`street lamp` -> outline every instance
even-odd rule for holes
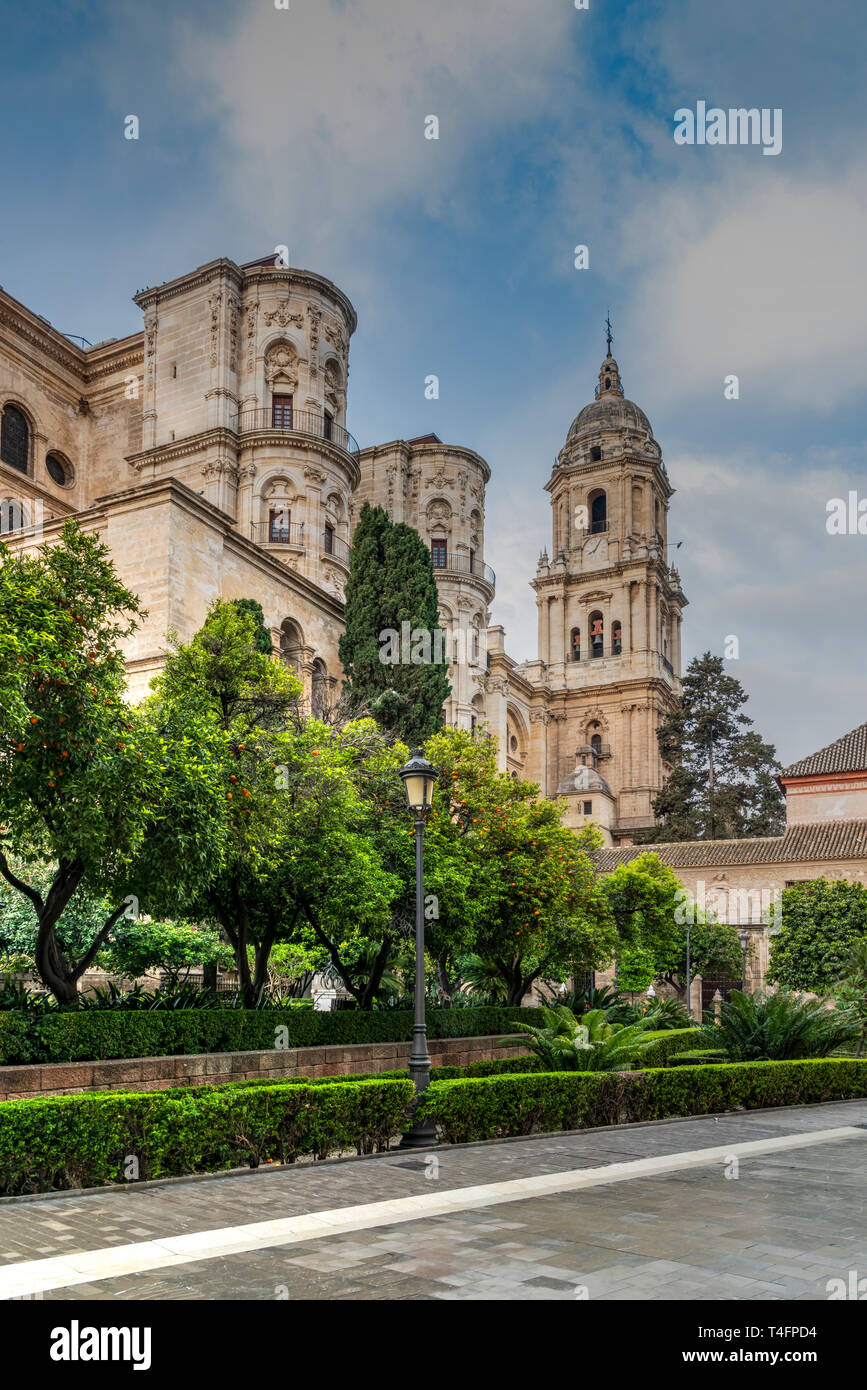
[[[687,920],[686,927],[686,1011],[688,1019],[692,1019],[691,1006],[691,966],[690,937],[691,923]]]
[[[413,749],[409,760],[400,770],[406,793],[408,809],[413,813],[416,839],[416,913],[415,936],[415,981],[413,1037],[409,1065],[410,1075],[418,1096],[427,1089],[430,1081],[430,1057],[427,1044],[425,1014],[423,847],[423,833],[426,813],[431,807],[437,771],[425,758],[421,750]],[[430,1147],[437,1143],[435,1122],[429,1118],[416,1124],[402,1137],[401,1148]]]
[[[742,952],[742,992],[746,994],[747,980],[747,951],[750,939],[750,934],[748,930],[743,929],[737,933]]]

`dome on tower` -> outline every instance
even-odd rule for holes
[[[595,399],[580,411],[568,431],[565,448],[568,452],[575,446],[603,433],[637,433],[645,437],[642,442],[653,443],[653,451],[658,453],[658,448],[653,441],[652,427],[645,413],[633,402],[625,398],[618,365],[611,354],[610,350],[601,365]]]

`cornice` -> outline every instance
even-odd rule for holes
[[[63,367],[83,380],[86,376],[86,352],[78,348],[55,329],[4,292],[0,290],[0,326],[11,328],[14,334]]]
[[[160,465],[201,453],[211,447],[238,449],[238,437],[235,432],[223,427],[216,427],[206,431],[129,455],[125,456],[125,461],[139,472],[147,464]]]
[[[282,268],[262,266],[254,266],[241,270],[242,281],[245,286],[267,287],[283,285],[288,293],[299,287],[321,294],[326,294],[341,307],[348,324],[350,336],[354,333],[357,327],[357,313],[347,295],[331,280],[315,272],[290,267]]]
[[[491,480],[491,467],[482,456],[465,446],[449,444],[445,442],[411,446],[408,441],[398,439],[384,443],[368,446],[360,451],[360,456],[365,462],[374,461],[379,462],[390,454],[401,453],[406,461],[416,462],[426,456],[433,458],[444,455],[453,456],[455,460],[471,464],[479,468],[486,484]]]
[[[218,258],[174,279],[157,286],[147,287],[133,295],[133,301],[144,310],[162,301],[210,284],[216,279],[225,278],[233,281],[236,288],[240,290],[243,280],[241,269],[229,258]]]

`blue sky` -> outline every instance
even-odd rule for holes
[[[591,0],[587,12],[564,0],[290,0],[287,12],[264,0],[44,4],[26,10],[2,0],[5,64],[0,116],[5,193],[0,230],[0,283],[62,330],[95,341],[135,330],[141,322],[131,294],[223,254],[244,262],[287,243],[292,263],[325,273],[348,293],[360,315],[351,355],[349,425],[363,444],[429,431],[480,450],[494,469],[487,509],[487,557],[499,574],[493,618],[506,626],[508,649],[519,659],[535,656],[535,601],[527,583],[551,531],[544,483],[574,415],[592,397],[610,304],[625,391],[649,413],[676,491],[669,525],[687,595],[686,656],[739,636],[741,659],[730,666],[747,687],[755,724],[789,762],[866,719],[864,637],[867,537],[826,535],[825,502],[854,488],[866,498],[864,377],[867,364],[867,193],[862,62],[867,12],[856,0],[630,0]],[[719,105],[782,108],[783,153],[771,159],[755,147],[676,147],[673,112],[701,100]],[[723,400],[723,377],[739,374],[740,400]],[[590,246],[590,270],[574,270],[572,248]],[[423,140],[425,115],[439,116],[440,140]],[[440,376],[440,400],[424,400],[424,377]],[[127,114],[140,117],[141,139],[123,140]]]

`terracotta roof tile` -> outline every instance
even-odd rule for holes
[[[831,744],[783,769],[780,775],[784,778],[827,774],[837,772],[854,772],[867,770],[867,722]]]
[[[867,820],[810,823],[788,827],[783,836],[749,839],[662,843],[601,850],[595,858],[599,872],[608,873],[648,852],[656,853],[663,862],[673,869],[832,860],[867,857]]]

